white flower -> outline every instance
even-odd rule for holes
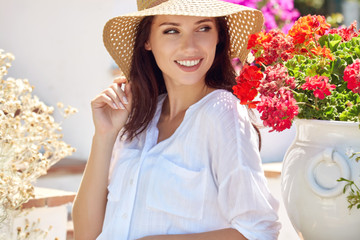
[[[62,137],[60,124],[54,121],[53,114],[54,108],[47,105],[40,101],[38,97],[31,95],[33,88],[27,79],[19,79],[9,78],[5,80],[3,79],[14,58],[12,54],[5,53],[0,48],[0,206],[6,210],[16,209],[31,198],[34,194],[34,188],[32,184],[37,178],[46,173],[49,167],[58,161],[72,154],[76,150],[62,141]],[[64,110],[63,116],[67,116],[77,112],[73,108],[69,107]],[[6,218],[6,211],[0,211],[0,222]]]

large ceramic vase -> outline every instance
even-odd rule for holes
[[[360,132],[359,123],[332,121],[310,120],[296,120],[296,137],[292,144],[289,148],[284,158],[281,183],[282,187],[282,196],[289,218],[300,237],[306,240],[360,240],[360,210],[355,207],[351,210],[348,209],[347,194],[343,194],[343,190],[345,183],[336,181],[341,177],[352,180],[360,187],[360,162],[356,162],[354,158],[348,158],[354,152],[360,152]]]

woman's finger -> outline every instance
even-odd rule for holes
[[[110,87],[113,88],[116,93],[121,101],[122,101],[122,103],[126,105],[127,104],[129,103],[127,97],[126,98],[126,93],[124,92],[122,87],[119,84],[115,83]]]
[[[128,101],[125,94],[119,85],[120,84],[115,83],[110,86],[110,87],[116,95],[116,101],[118,101],[120,106],[120,103],[123,107],[128,104]]]
[[[110,87],[106,89],[103,93],[109,97],[110,98],[111,98],[113,105],[114,103],[117,107],[117,109],[125,109],[125,108],[118,95],[116,91],[113,87]]]
[[[128,83],[126,78],[122,76],[120,77],[118,77],[113,80],[113,83],[121,84],[126,83]]]
[[[104,92],[100,94],[92,101],[92,104],[94,108],[103,107],[104,105],[105,104],[112,108],[113,109],[119,109],[119,108],[111,98]]]

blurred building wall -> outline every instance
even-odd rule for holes
[[[90,104],[92,98],[112,82],[112,71],[113,63],[102,43],[102,29],[107,20],[115,16],[136,10],[136,2],[127,0],[0,0],[0,48],[15,55],[15,59],[7,77],[22,78],[27,78],[34,87],[34,94],[48,105],[56,106],[56,102],[62,102],[66,105],[71,105],[77,108],[79,112],[63,122],[63,128],[64,140],[78,150],[71,158],[87,159],[89,153],[93,132]],[[59,114],[54,114],[57,120],[61,120]]]

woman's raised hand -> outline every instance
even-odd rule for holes
[[[131,109],[132,98],[131,93],[131,84],[127,83],[125,78],[118,78],[114,80],[113,84],[106,89],[94,98],[91,102],[93,120],[95,127],[95,133],[102,134],[117,134],[124,126],[129,116]],[[126,84],[124,90],[121,89],[122,84]]]

